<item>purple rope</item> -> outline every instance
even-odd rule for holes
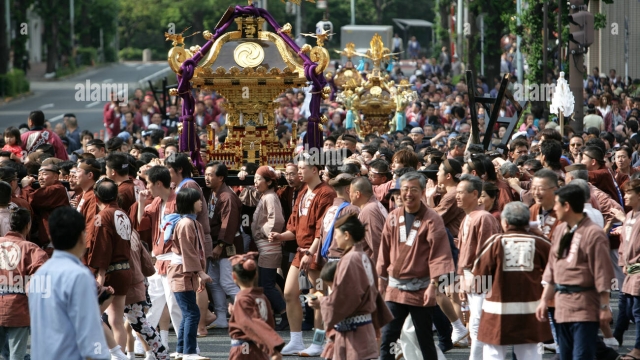
[[[263,18],[275,29],[280,29],[280,25],[275,20],[266,10],[252,6],[236,6],[232,17],[212,34],[212,38],[190,59],[181,64],[181,74],[177,75],[178,83],[178,92],[183,101],[182,110],[180,120],[183,126],[180,142],[180,151],[190,153],[196,167],[202,174],[204,166],[200,153],[200,143],[197,136],[195,122],[193,116],[195,108],[195,100],[192,94],[190,82],[193,78],[194,70],[198,63],[211,48],[213,44],[227,29],[238,16],[249,15]],[[283,41],[301,57],[304,63],[305,77],[313,84],[310,106],[311,115],[308,120],[307,133],[305,143],[310,148],[322,148],[322,133],[319,128],[320,118],[320,105],[322,101],[321,91],[327,83],[324,75],[314,73],[317,66],[306,54],[300,53],[300,47],[286,34],[278,33]],[[332,98],[335,96],[332,90]]]

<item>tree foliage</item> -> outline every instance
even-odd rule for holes
[[[175,32],[182,32],[185,28],[191,27],[184,35],[190,34],[196,31],[212,30],[229,6],[246,5],[245,0],[184,0],[180,1],[158,0],[119,0],[120,6],[118,28],[120,39],[120,48],[150,48],[160,51],[167,52],[171,44],[165,41],[164,32],[168,31],[171,24],[175,26]],[[433,22],[435,18],[435,0],[428,0],[411,3],[411,12],[407,12],[407,4],[398,0],[356,0],[356,24],[361,25],[379,24],[384,25],[394,25],[395,29],[402,37],[403,33],[393,24],[393,18],[416,18]],[[350,25],[351,19],[350,1],[328,0],[328,9],[318,9],[314,3],[302,1],[302,32],[315,32],[315,25],[328,14],[328,18],[333,24],[335,36],[325,46],[330,49],[340,49],[340,28],[345,25]],[[276,0],[268,0],[268,10],[280,25],[288,23],[295,27],[296,15],[286,13],[286,4]],[[431,43],[431,30],[426,28],[412,28],[406,36],[415,35],[422,44]],[[186,40],[185,46],[201,45],[205,42],[200,34]],[[307,39],[308,42],[315,44],[315,40]],[[235,30],[235,25],[231,25],[230,30]]]

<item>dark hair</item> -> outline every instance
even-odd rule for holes
[[[159,158],[159,153],[157,149],[153,147],[145,147],[141,150],[140,151],[141,155],[146,153],[150,153],[155,155],[156,158]]]
[[[569,184],[555,191],[555,193],[558,197],[558,201],[562,204],[568,203],[573,211],[578,214],[583,212],[584,206],[584,193],[582,189],[577,185],[573,184]]]
[[[77,163],[72,161],[63,161],[59,163],[58,166],[60,168],[61,174],[62,172],[66,173],[66,175],[70,174],[71,170],[72,169],[77,166]]]
[[[585,149],[588,147],[593,146],[598,147],[601,151],[603,155],[607,153],[606,145],[602,139],[598,138],[592,138],[594,139],[589,139],[585,144]]]
[[[356,243],[362,241],[365,235],[365,225],[363,225],[357,217],[357,214],[353,214],[347,215],[349,217],[337,228],[341,230],[340,231],[349,233]]]
[[[243,166],[248,175],[255,175],[259,167],[258,164],[252,163],[247,163],[243,165]]]
[[[554,170],[558,170],[562,168],[560,161],[562,154],[562,146],[560,142],[553,140],[547,140],[542,143],[540,147],[540,151],[543,156],[545,156],[545,161],[550,168]]]
[[[117,201],[118,197],[118,187],[113,180],[106,178],[101,178],[94,186],[94,193],[96,197],[101,203],[106,204],[112,203],[113,201]]]
[[[545,138],[545,142],[547,140],[556,140],[560,142],[562,141],[562,135],[557,131],[558,130],[545,128],[545,129],[541,131],[540,136]]]
[[[20,207],[11,211],[10,221],[10,225],[11,231],[19,232],[24,230],[28,226],[31,221],[31,216],[30,211],[24,208]]]
[[[476,175],[481,178],[486,172],[485,166],[482,157],[478,156],[475,157],[472,157],[467,163],[468,168],[469,167],[471,173],[471,169],[472,170],[476,171]]]
[[[94,134],[87,130],[83,130],[80,135],[80,139],[82,142],[82,140],[85,136],[89,136],[92,139],[94,139]]]
[[[35,110],[37,111],[33,111],[29,114],[29,118],[34,126],[44,126],[45,121],[45,117],[43,112],[39,110]]]
[[[610,147],[611,148],[612,148],[615,141],[615,138],[613,134],[609,132],[601,132],[599,136],[604,142],[605,140],[609,143]]]
[[[83,159],[82,161],[81,159],[81,164],[86,164],[90,166],[96,170],[89,170],[89,172],[93,174],[93,180],[97,182],[101,175],[101,164],[95,159]]]
[[[124,143],[123,139],[117,136],[108,140],[106,144],[106,147],[109,152],[121,151],[121,148]]]
[[[334,281],[338,262],[337,261],[333,261],[325,264],[322,269],[320,273],[320,279],[325,282],[329,282],[333,283]]]
[[[496,199],[497,195],[498,195],[499,191],[498,187],[493,183],[491,182],[484,182],[483,185],[483,189],[482,189],[490,198],[495,199]]]
[[[197,201],[201,199],[201,195],[199,191],[195,189],[191,188],[187,188],[183,187],[178,192],[176,198],[176,212],[181,215],[192,214],[194,213],[194,206]]]
[[[120,176],[125,176],[129,175],[129,162],[127,156],[123,153],[119,153],[115,152],[109,154],[106,158],[106,166],[113,170]]]
[[[98,139],[91,139],[87,144],[87,146],[94,146],[98,148],[106,149],[106,145],[105,144],[102,140]]]
[[[17,140],[15,145],[22,145],[21,136],[20,130],[14,127],[9,127],[5,130],[4,135],[4,137],[13,137]]]
[[[151,160],[159,158],[159,156],[151,152],[146,152],[142,153],[141,151],[138,161],[140,161],[143,165],[148,164],[152,161]]]
[[[176,153],[172,153],[169,157],[165,159],[165,165],[175,170],[177,173],[179,169],[183,178],[187,178],[191,177],[193,164],[192,166],[191,162],[188,157],[184,154]]]
[[[585,194],[581,187],[575,184],[570,184],[558,189],[555,193],[559,202],[563,205],[568,202],[573,212],[578,213],[582,213],[584,209],[584,204]],[[556,255],[559,259],[563,259],[565,250],[569,248],[573,236],[573,232],[569,232],[564,234],[560,241],[557,254]]]
[[[242,266],[244,265],[239,263],[233,266],[233,271],[241,282],[244,283],[253,283],[257,274],[257,268],[252,270],[247,270]]]
[[[228,175],[228,170],[226,166],[226,165],[220,162],[215,161],[207,164],[205,169],[210,167],[214,167],[215,169],[215,176],[219,177],[223,177],[223,182],[225,181]]]
[[[8,206],[11,201],[12,189],[11,185],[9,183],[2,181],[0,181],[0,206]]]
[[[85,219],[77,210],[71,207],[66,206],[55,209],[49,217],[49,230],[52,244],[56,250],[68,250],[74,248],[80,240],[84,245],[84,239],[80,238],[85,229]]]
[[[171,182],[171,178],[169,170],[163,166],[157,165],[152,167],[147,171],[146,176],[147,180],[153,184],[154,184],[159,180],[166,189],[170,188]]]

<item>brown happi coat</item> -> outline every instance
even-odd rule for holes
[[[35,215],[32,226],[38,228],[39,239],[31,239],[37,242],[41,246],[45,246],[49,244],[50,240],[48,220],[49,216],[56,208],[64,206],[70,206],[66,188],[57,180],[53,185],[39,188],[34,190],[30,185],[23,189],[23,193],[33,210]]]
[[[211,233],[211,229],[209,221],[209,213],[207,207],[205,206],[207,203],[202,188],[194,180],[190,179],[183,184],[183,188],[189,188],[197,190],[200,194],[201,199],[203,206],[201,211],[197,216],[197,220],[202,227],[204,234],[205,253],[206,257],[211,257],[213,247]]]
[[[553,234],[552,248],[547,266],[542,279],[549,284],[572,285],[586,287],[595,287],[595,290],[586,291],[569,294],[555,293],[555,318],[557,323],[578,322],[599,322],[600,293],[611,290],[614,277],[613,268],[609,254],[609,242],[603,230],[585,215],[574,234],[571,244],[564,258],[558,260],[557,253],[561,238],[569,230],[564,222],[557,226]]]
[[[406,232],[407,239],[402,239],[400,233],[400,226],[405,227],[405,208],[394,209],[389,215],[383,229],[376,269],[381,278],[393,277],[397,279],[436,278],[454,271],[454,265],[451,250],[442,219],[436,212],[422,203],[420,209],[416,214],[411,231]],[[405,291],[388,286],[385,293],[385,300],[413,306],[424,306],[424,296],[426,288],[416,291]],[[416,232],[412,240],[412,234]]]
[[[478,208],[465,217],[459,231],[460,245],[460,249],[457,272],[458,274],[463,275],[465,270],[471,270],[474,262],[480,252],[480,250],[491,236],[501,233],[500,225],[495,218],[480,205]]]
[[[456,195],[455,191],[452,191],[442,195],[439,203],[434,209],[442,218],[446,227],[455,239],[456,237],[457,239],[460,226],[465,216],[465,212],[457,206]]]
[[[478,332],[478,340],[491,345],[508,345],[537,343],[552,339],[549,324],[537,321],[535,311],[543,292],[542,275],[547,264],[551,243],[548,239],[521,230],[510,230],[503,234],[494,235],[486,242],[474,264],[472,272],[475,277],[476,289],[489,292],[483,303],[483,309]],[[479,284],[488,286],[484,289],[478,289]]]
[[[372,314],[373,323],[360,326],[353,331],[341,332],[335,330],[334,350],[332,359],[337,360],[364,359],[373,359],[379,357],[379,347],[376,338],[376,327],[380,328],[392,320],[393,316],[382,299],[376,285],[377,275],[368,255],[354,247],[346,251],[337,264],[333,286],[331,294],[321,299],[321,312],[326,329],[332,329],[335,325],[349,317]]]
[[[347,201],[341,198],[336,197],[334,200],[333,205],[328,208],[324,215],[322,222],[320,233],[320,244],[316,253],[315,260],[320,267],[324,265],[325,260],[321,254],[321,250],[325,243],[329,231],[334,223],[336,216],[337,209],[343,202]],[[336,232],[334,229],[333,235],[327,256],[334,258],[338,258],[342,256],[342,249],[339,248],[335,240]],[[340,217],[355,213],[356,214],[360,214],[360,208],[350,204],[343,208],[338,217]]]
[[[0,279],[7,280],[6,284],[0,281],[0,286],[7,291],[7,294],[0,296],[0,326],[5,327],[30,327],[29,306],[27,295],[29,288],[29,284],[25,283],[28,276],[32,276],[48,259],[48,255],[35,244],[26,240],[17,232],[9,231],[5,236],[0,238],[0,245],[3,249],[4,265],[0,270]],[[47,291],[53,291],[47,288],[46,279],[32,279],[32,281],[36,281],[41,284],[40,289]],[[31,296],[44,296],[47,294],[42,293],[40,294],[34,294]]]
[[[229,323],[229,334],[232,340],[241,340],[249,342],[249,351],[243,351],[243,346],[232,347],[230,351],[229,359],[238,360],[267,360],[278,351],[279,352],[284,346],[284,342],[274,329],[275,323],[272,310],[269,301],[263,292],[262,288],[252,288],[250,289],[241,289],[236,296],[235,301]]]
[[[543,210],[540,204],[536,203],[530,207],[530,221],[538,223],[538,228],[543,235],[550,239],[555,229],[561,222],[557,217],[556,213],[553,209],[548,212],[546,216],[543,216]]]
[[[115,202],[106,205],[97,215],[95,226],[94,238],[90,241],[87,259],[87,265],[94,269],[106,269],[112,264],[129,261],[131,253],[131,246],[130,242],[133,229],[129,217]],[[131,283],[131,269],[125,269],[123,270],[117,270],[106,274],[104,286],[112,286],[116,295],[126,295]]]
[[[119,205],[124,211],[128,213],[131,207],[136,201],[136,191],[135,186],[132,180],[129,179],[122,182],[118,185],[118,191]]]
[[[310,192],[306,187],[299,193],[297,201],[291,216],[287,224],[286,230],[293,232],[295,234],[298,247],[307,249],[311,247],[315,238],[321,238],[321,231],[324,215],[329,207],[333,204],[336,194],[332,187],[322,182]],[[299,267],[302,256],[298,251],[291,266]],[[318,269],[313,262],[311,268]]]
[[[131,240],[131,252],[129,261],[131,268],[131,284],[125,300],[125,305],[134,304],[146,300],[146,286],[144,282],[146,278],[155,274],[155,270],[151,256],[149,252],[144,246],[137,231],[133,230]]]
[[[616,186],[614,176],[607,167],[596,170],[592,170],[588,172],[589,176],[588,181],[599,189],[603,191],[611,197],[615,201],[621,205],[625,205],[620,203],[620,198]]]
[[[82,196],[78,204],[77,210],[81,213],[85,220],[85,238],[87,251],[85,253],[83,257],[83,263],[88,264],[88,258],[89,250],[91,243],[95,236],[95,224],[97,219],[98,209],[94,192],[93,187],[87,191],[82,193]]]
[[[240,228],[242,220],[241,214],[242,208],[242,204],[239,198],[232,189],[223,183],[219,189],[217,194],[212,192],[208,213],[211,232],[215,237],[214,241],[219,241],[225,243],[225,248],[220,255],[221,258],[227,258],[234,255],[232,252],[234,245],[236,254],[244,254],[244,247],[243,238],[240,232]]]
[[[174,227],[172,239],[172,251],[174,255],[168,267],[168,279],[171,287],[171,291],[176,292],[197,291],[199,284],[199,278],[198,273],[205,270],[206,262],[204,251],[204,232],[200,223],[187,217],[183,217]]]
[[[633,211],[630,211],[627,215],[624,223],[622,227],[621,241],[619,249],[619,265],[624,268],[624,267],[640,263],[640,220],[640,214]],[[622,292],[632,296],[640,296],[640,273],[634,274],[626,274],[622,288]]]
[[[382,233],[388,213],[382,204],[373,195],[360,211],[358,218],[366,227],[366,229],[364,241],[361,242],[363,250],[369,257],[374,267],[376,266]]]
[[[162,200],[159,196],[153,199],[152,203],[144,208],[144,213],[138,227],[138,232],[142,234],[145,230],[150,232],[153,243],[152,253],[154,257],[165,254],[170,253],[172,246],[172,240],[164,241],[164,229],[161,228],[162,216],[174,213],[176,208],[176,194],[172,191],[162,212]],[[156,260],[155,267],[159,275],[166,275],[167,268],[170,260]]]

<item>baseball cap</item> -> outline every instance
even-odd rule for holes
[[[411,129],[410,133],[415,134],[424,134],[424,133],[423,129],[418,126],[419,127],[415,127]]]

